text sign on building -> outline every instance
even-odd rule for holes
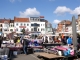
[[[19,26],[19,28],[26,28],[26,26]]]

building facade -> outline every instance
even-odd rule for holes
[[[45,22],[43,21],[44,19],[43,20],[39,17],[30,17],[31,27],[31,32],[34,33],[36,32],[37,33],[45,34]]]
[[[14,20],[10,20],[9,27],[9,31],[14,32],[15,31],[14,26]]]
[[[66,27],[70,25],[71,25],[71,21],[67,20],[65,20],[61,21],[59,24],[58,22],[57,32],[66,32]]]
[[[9,29],[10,19],[5,19],[3,20],[2,21],[3,25],[2,26],[2,32],[7,33],[9,32]]]
[[[49,34],[53,34],[53,29],[52,31],[53,27],[52,29],[52,24],[50,23],[46,20],[45,21],[45,32]]]
[[[77,23],[78,21],[77,25],[78,23],[78,28],[80,31],[80,13],[78,16]]]
[[[3,22],[2,24],[2,19],[0,19],[0,32],[2,32]]]
[[[23,29],[31,31],[29,18],[20,18],[14,17],[14,27],[16,32],[21,32],[22,30]]]
[[[18,33],[22,31],[22,29],[24,29],[32,33],[38,33],[43,34],[48,33],[52,33],[52,24],[48,22],[48,21],[44,19],[44,16],[41,16],[37,17],[32,17],[26,18],[14,17],[14,20],[8,19],[0,19],[0,32],[10,32],[8,33],[13,32],[14,32]],[[46,23],[46,21],[47,21],[47,22]]]

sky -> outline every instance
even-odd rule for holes
[[[19,17],[27,17],[34,16],[32,17],[39,16],[44,16],[46,20],[47,20],[51,23],[52,23],[54,29],[60,21],[65,20],[72,20],[72,18],[73,14],[76,18],[77,19],[78,18],[78,14],[80,14],[80,0],[0,0],[0,18],[9,18],[14,19],[14,16]]]

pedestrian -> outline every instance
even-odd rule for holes
[[[27,49],[29,44],[29,40],[27,39],[23,39],[23,48],[24,54],[28,55],[26,54],[28,54],[28,50]]]
[[[0,48],[3,40],[2,37],[3,36],[0,36]]]
[[[69,35],[69,39],[68,37],[67,42],[67,43],[69,47],[72,43],[72,39]]]

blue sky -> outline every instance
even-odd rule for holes
[[[37,16],[44,16],[46,20],[47,20],[54,25],[53,26],[54,28],[57,24],[57,23],[63,20],[69,20],[67,19],[71,20],[73,15],[75,15],[77,19],[77,15],[80,14],[80,0],[0,0],[0,18],[5,18],[3,17],[8,18],[9,18],[13,19],[15,15],[17,17],[22,17]]]

